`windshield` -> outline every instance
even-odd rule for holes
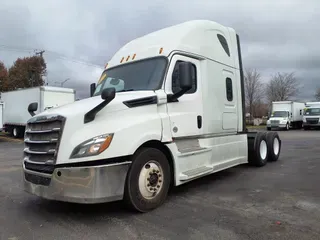
[[[157,57],[126,64],[108,69],[103,72],[100,78],[95,91],[94,96],[100,95],[103,89],[112,87],[116,89],[116,92],[125,91],[152,90],[160,89],[167,65],[167,59],[163,57]]]
[[[288,112],[286,111],[277,111],[273,112],[274,113],[270,116],[275,117],[288,117]]]
[[[320,115],[320,108],[309,108],[305,110],[305,115]]]

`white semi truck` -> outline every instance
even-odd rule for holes
[[[291,128],[301,129],[303,125],[303,112],[305,107],[305,103],[300,102],[288,101],[275,101],[277,102],[272,102],[272,112],[271,116],[267,121],[267,130],[271,130],[273,128],[281,128],[287,130]]]
[[[38,87],[28,88],[5,92],[1,93],[1,99],[4,103],[3,108],[3,127],[5,131],[9,133],[15,137],[23,137],[23,136],[27,122],[30,118],[30,114],[27,110],[30,103],[37,102],[38,106],[39,106],[36,114],[40,113],[49,108],[61,106],[75,101],[75,89],[57,87],[47,86],[40,86]]]
[[[308,130],[312,128],[320,128],[320,102],[306,102],[304,111],[303,122],[303,126],[304,130]]]
[[[247,132],[245,121],[244,82],[239,37],[234,29],[207,20],[194,20],[160,30],[135,39],[124,46],[112,57],[97,84],[91,84],[92,97],[61,107],[48,110],[31,118],[26,129],[23,165],[24,173],[24,187],[26,191],[43,198],[61,201],[81,203],[97,203],[124,200],[131,207],[140,212],[146,212],[158,207],[165,201],[170,186],[177,186],[207,175],[238,165],[248,163],[259,167],[263,166],[269,161],[278,161],[281,149],[281,140],[276,132]],[[37,109],[35,104],[30,104],[29,108],[31,112]]]

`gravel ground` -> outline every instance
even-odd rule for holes
[[[277,163],[268,163],[264,168],[256,168],[245,166],[236,167],[195,181],[173,189],[164,205],[151,213],[143,214],[132,213],[124,209],[122,202],[94,205],[81,205],[47,201],[25,193],[22,189],[22,174],[20,166],[23,146],[19,139],[8,143],[8,139],[0,138],[0,239],[18,240],[23,239],[67,240],[78,239],[155,239],[222,239],[226,240],[255,239],[305,239],[309,240],[320,239],[320,158],[320,131],[291,131],[287,132],[279,132],[283,142],[282,156]]]

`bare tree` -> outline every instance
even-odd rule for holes
[[[299,87],[300,85],[298,81],[293,72],[291,73],[277,73],[276,75],[272,76],[271,80],[266,84],[266,88],[265,91],[267,99],[269,103],[269,104],[274,101],[285,101],[290,99],[291,98],[296,96],[299,92]]]
[[[261,77],[260,73],[257,72],[256,69],[246,69],[245,72],[245,92],[246,104],[250,114],[250,118],[252,119],[254,111],[254,106],[259,104],[263,95],[263,84],[261,81]]]
[[[316,91],[315,96],[316,100],[319,101],[320,101],[320,86]]]

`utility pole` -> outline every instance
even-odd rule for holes
[[[44,50],[40,51],[34,53],[37,55],[40,55],[42,57],[44,52],[46,51]]]
[[[43,56],[43,52],[44,54],[45,50],[37,51],[35,49],[35,55],[40,56],[41,56],[42,59]],[[40,78],[42,78],[41,75]],[[34,81],[34,77],[33,80],[31,80]],[[32,85],[33,85],[33,83],[32,81]],[[49,83],[46,84],[47,86],[48,84]],[[45,84],[45,82],[43,83]]]

